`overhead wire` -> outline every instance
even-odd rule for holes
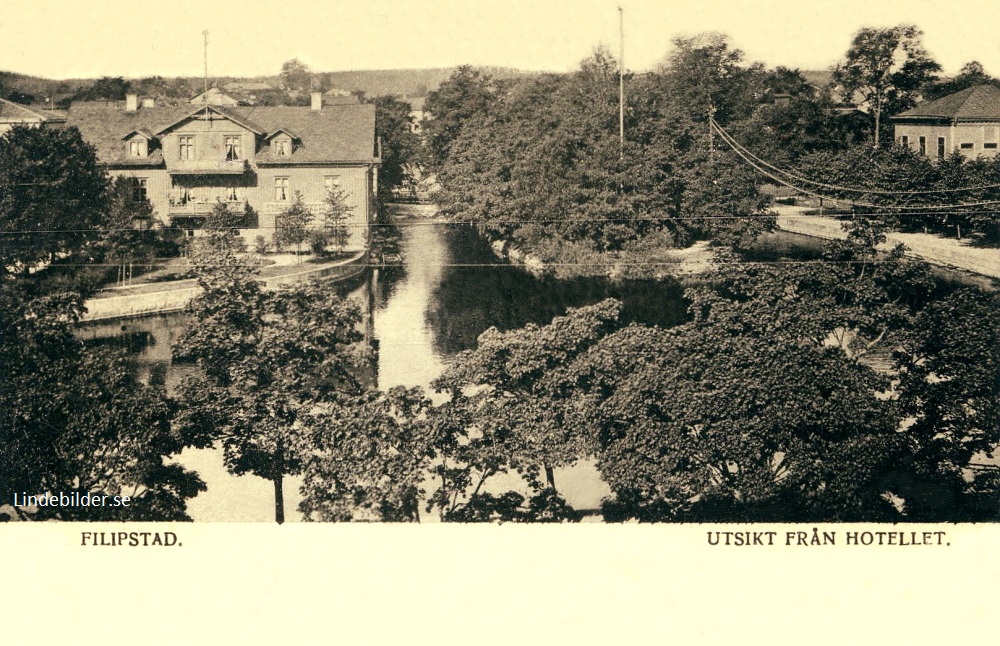
[[[924,211],[959,209],[967,207],[980,207],[1000,204],[1000,200],[990,200],[966,203],[948,204],[917,205],[880,204],[838,196],[825,195],[814,190],[801,187],[784,178],[776,175],[757,161],[755,156],[742,150],[740,145],[732,139],[730,135],[719,130],[720,138],[747,163],[762,174],[778,183],[815,198],[846,202],[856,206],[861,206],[872,209]],[[897,194],[903,195],[903,191]]]
[[[910,190],[903,191],[895,190],[886,190],[862,187],[848,187],[820,182],[774,165],[753,154],[724,129],[712,118],[710,123],[724,138],[728,138],[731,147],[738,147],[755,159],[759,163],[775,171],[807,183],[832,190],[878,195],[918,195],[963,192],[970,192],[1000,188],[1000,184],[982,185],[955,188]]]

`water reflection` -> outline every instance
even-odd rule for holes
[[[612,297],[622,300],[624,320],[671,327],[685,320],[687,305],[682,296],[682,286],[675,281],[613,281],[595,278],[561,280],[534,277],[520,268],[499,263],[484,240],[468,227],[442,227],[426,231],[417,230],[408,233],[426,239],[426,244],[439,246],[450,251],[447,265],[426,299],[428,324],[434,329],[435,351],[446,357],[475,346],[477,337],[491,325],[503,330],[517,329],[529,323],[546,324],[572,307],[579,307]]]

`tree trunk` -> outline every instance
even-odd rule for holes
[[[282,524],[285,520],[284,515],[283,488],[283,476],[279,474],[273,479],[275,495],[275,520],[278,524]]]
[[[554,471],[552,467],[546,464],[545,463],[544,467],[546,479],[549,487],[554,491],[556,491],[556,487],[554,479]]]

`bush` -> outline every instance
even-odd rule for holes
[[[315,230],[310,232],[308,242],[313,253],[317,255],[322,255],[327,253],[327,246],[330,241],[330,236],[328,232],[323,230]]]
[[[259,235],[255,237],[254,244],[254,251],[259,255],[263,255],[267,254],[270,250],[270,245],[264,236]]]

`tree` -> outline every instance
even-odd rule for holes
[[[801,156],[824,150],[840,150],[864,140],[870,127],[868,119],[859,113],[835,114],[834,103],[828,91],[817,91],[798,70],[779,67],[767,72],[763,81],[766,90],[765,101],[758,106],[750,117],[732,124],[728,130],[743,146],[777,166],[786,167],[794,163]]]
[[[568,365],[610,331],[619,326],[620,304],[609,300],[586,308],[573,309],[544,327],[534,325],[504,333],[492,328],[479,336],[477,348],[461,353],[434,385],[435,389],[448,394],[449,402],[428,412],[428,420],[439,443],[441,460],[434,470],[442,484],[431,498],[431,504],[439,508],[444,520],[474,521],[489,520],[573,520],[579,517],[558,495],[553,469],[574,464],[579,459],[594,454],[587,423],[588,401],[561,379]],[[484,487],[494,476],[512,472],[519,474],[531,499],[514,490],[497,496]]]
[[[731,121],[749,116],[758,103],[757,96],[762,95],[764,76],[763,66],[759,63],[744,65],[743,51],[732,47],[726,35],[710,32],[687,38],[679,37],[673,39],[674,48],[667,58],[660,72],[668,95],[672,103],[686,110],[690,118],[698,122],[706,122],[709,110],[720,124],[725,125]]]
[[[280,77],[285,90],[292,91],[308,91],[312,86],[312,73],[309,67],[296,58],[285,62],[281,67]]]
[[[429,411],[430,403],[421,390],[398,387],[386,393],[368,391],[356,397],[341,398],[335,402],[326,402],[309,417],[307,424],[312,431],[312,449],[306,461],[301,509],[306,519],[326,522],[357,521],[419,522],[424,486],[434,453],[428,426],[419,419]]]
[[[54,259],[59,254],[83,255],[88,244],[97,239],[96,229],[101,221],[108,181],[103,171],[98,167],[95,149],[85,142],[76,128],[56,129],[16,126],[3,136],[0,148],[0,233],[0,272],[12,267],[27,271],[33,264]]]
[[[996,520],[1000,477],[994,457],[1000,441],[1000,345],[997,332],[1000,328],[1000,297],[965,287],[929,305],[919,315],[895,353],[895,361],[900,373],[899,395],[903,413],[913,420],[906,432],[912,443],[913,462],[918,475],[898,483],[905,501],[907,517],[915,520],[960,522]]]
[[[875,395],[888,384],[867,367],[849,360],[839,350],[778,335],[720,301],[707,308],[690,324],[667,330],[632,326],[601,341],[578,366],[578,380],[601,399],[594,416],[599,428],[599,469],[616,496],[604,505],[608,520],[635,518],[648,521],[710,520],[742,521],[870,520],[892,518],[892,509],[879,482],[880,473],[894,465],[900,453],[892,408]]]
[[[347,221],[351,214],[352,209],[347,200],[347,195],[340,187],[335,187],[327,193],[325,200],[325,208],[322,215],[322,227],[317,233],[321,234],[324,248],[327,240],[332,240],[338,252],[342,254],[352,234],[347,226]]]
[[[860,95],[863,104],[874,116],[873,144],[878,149],[880,141],[884,136],[882,113],[895,114],[914,106],[918,91],[932,80],[941,68],[924,49],[921,43],[922,32],[916,26],[901,25],[891,28],[864,28],[855,34],[844,61],[833,68],[833,80],[842,87],[845,96],[849,101],[855,94]]]
[[[925,100],[933,100],[968,88],[986,84],[1000,84],[998,80],[987,74],[982,65],[977,61],[971,61],[963,66],[957,76],[953,78],[930,83],[925,87],[923,92]]]
[[[152,206],[135,178],[117,177],[111,183],[108,195],[108,204],[103,221],[101,246],[107,259],[114,259],[119,265],[118,277],[123,284],[131,275],[131,264],[137,260],[142,261],[154,254],[156,245],[155,233],[148,229],[153,213]]]
[[[76,101],[117,100],[124,100],[127,93],[131,91],[132,87],[130,82],[121,77],[101,77],[89,87],[79,89],[71,100]]]
[[[409,167],[417,164],[421,149],[421,139],[411,130],[410,104],[389,96],[381,96],[374,99],[376,110],[376,136],[381,140],[382,162],[379,172],[378,200],[382,205],[388,200],[393,190],[402,187],[409,176]]]
[[[362,338],[356,328],[361,316],[356,305],[336,295],[331,284],[317,281],[281,290],[265,292],[255,278],[256,269],[230,260],[205,265],[198,280],[205,292],[189,306],[195,323],[175,345],[175,358],[196,362],[203,374],[185,380],[180,387],[178,427],[222,442],[226,467],[235,475],[253,473],[274,483],[276,523],[284,522],[283,480],[286,475],[300,473],[313,446],[304,419],[329,401],[360,395],[363,389],[357,375],[364,355],[354,344]]]
[[[456,139],[464,127],[475,123],[485,115],[496,101],[497,85],[491,77],[469,66],[461,66],[436,90],[429,94],[425,103],[425,111],[428,115],[423,126],[428,155],[427,162],[433,168],[437,168],[447,158],[451,142]]]
[[[912,325],[912,312],[928,301],[930,286],[925,269],[898,256],[876,264],[868,246],[851,242],[831,247],[830,262],[781,267],[723,262],[701,287],[687,289],[693,321],[664,331],[634,325],[603,338],[568,370],[583,397],[594,397],[600,470],[616,496],[604,506],[607,519],[789,521],[906,520],[905,507],[913,491],[898,484],[914,479],[911,438],[901,432],[902,410],[887,394],[890,379],[872,368],[868,358],[897,344]]]
[[[296,191],[294,200],[290,206],[277,217],[275,239],[277,244],[294,244],[296,248],[297,257],[301,250],[301,244],[309,239],[309,225],[315,217],[312,211],[304,204],[300,192]]]

